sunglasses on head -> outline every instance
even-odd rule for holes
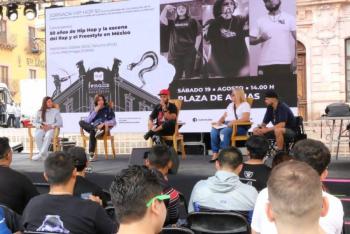
[[[167,207],[170,197],[170,195],[162,194],[160,195],[158,195],[152,198],[146,203],[146,207],[148,208],[149,207],[153,204],[155,200],[162,201],[164,202]]]

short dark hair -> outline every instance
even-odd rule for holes
[[[221,9],[223,4],[225,0],[218,0],[214,3],[213,10],[213,14],[215,19],[218,18],[219,18],[219,17],[222,13],[222,9]],[[235,0],[230,0],[233,2],[235,9],[237,8],[237,5]]]
[[[51,185],[55,185],[64,184],[68,182],[72,175],[72,173],[74,169],[73,161],[71,157],[67,153],[60,151],[49,154],[44,163],[45,173],[48,179],[48,183]]]
[[[152,147],[148,156],[148,159],[151,166],[155,166],[157,168],[162,168],[166,167],[170,160],[170,152],[168,147],[164,145],[156,145]]]
[[[5,158],[11,148],[9,144],[9,139],[6,137],[0,137],[0,159],[1,159]]]
[[[278,95],[275,91],[271,90],[268,91],[267,90],[264,94],[264,97],[267,98],[274,98],[278,99]]]
[[[230,148],[223,149],[219,154],[218,159],[217,159],[221,167],[226,166],[227,166],[233,169],[235,169],[240,165],[243,163],[243,157],[242,153],[238,148],[234,147],[230,147]]]
[[[68,149],[68,154],[72,157],[73,163],[78,172],[79,172],[83,171],[86,167],[87,161],[86,152],[85,154],[85,149],[82,147],[75,146]]]
[[[256,136],[253,135],[247,140],[246,145],[247,149],[249,152],[250,157],[254,159],[263,159],[266,155],[268,151],[269,147],[269,144],[267,140],[264,136]]]
[[[117,219],[119,223],[127,223],[139,220],[143,218],[145,214],[147,209],[146,204],[149,200],[158,195],[162,193],[162,188],[158,179],[157,175],[150,170],[143,166],[133,165],[126,169],[124,169],[116,175],[110,187],[110,191],[111,197],[116,213]]]
[[[329,150],[321,141],[309,139],[305,139],[298,142],[297,142],[291,151],[291,155],[295,160],[302,161],[308,164],[313,168],[321,175],[327,168],[329,164],[331,159],[331,155]]]

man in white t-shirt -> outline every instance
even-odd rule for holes
[[[246,122],[250,120],[250,109],[251,109],[249,104],[246,100],[245,95],[243,89],[237,89],[239,88],[233,90],[231,94],[231,98],[232,102],[228,105],[225,112],[217,122],[212,122],[211,139],[211,148],[213,152],[212,158],[210,162],[214,163],[217,157],[218,157],[218,153],[220,149],[224,149],[230,146],[231,137],[233,130],[232,126],[236,123],[241,122]],[[237,128],[237,135],[243,135],[247,133],[248,129],[244,126]]]
[[[296,21],[295,17],[285,12],[281,11],[280,7],[281,5],[281,0],[263,0],[266,8],[268,10],[268,14],[257,21],[257,27],[252,30],[250,34],[250,45],[261,45],[261,51],[258,66],[258,76],[269,77],[274,77],[279,76],[284,77],[289,76],[292,74],[295,64]]]
[[[322,184],[316,171],[307,164],[303,162],[292,160],[278,165],[273,170],[270,176],[267,184],[268,190],[269,203],[267,205],[266,213],[270,221],[274,222],[276,224],[276,228],[279,234],[292,234],[296,233],[301,234],[325,234],[319,223],[319,219],[327,214],[328,210],[328,198],[322,195]]]
[[[317,171],[320,176],[320,180],[323,181],[327,177],[328,173],[327,168],[330,162],[331,155],[329,150],[322,142],[314,140],[309,139],[298,142],[293,148],[291,152],[295,160],[301,161],[306,163]],[[266,206],[268,202],[268,189],[266,188],[259,193],[255,206],[251,226],[252,230],[252,234],[277,234],[275,223],[270,221],[269,220],[266,213]],[[342,204],[340,200],[334,196],[324,191],[322,196],[327,198],[329,203],[329,209],[327,215],[320,218],[320,225],[326,234],[340,234],[342,230],[344,213]]]

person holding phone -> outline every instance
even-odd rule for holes
[[[54,108],[54,104],[51,97],[47,96],[43,98],[41,107],[37,114],[34,123],[35,128],[36,126],[35,139],[39,153],[33,156],[32,160],[36,161],[48,155],[48,150],[53,138],[54,134],[54,129],[57,127],[62,127],[63,125],[62,116],[61,118],[60,112],[58,108]]]
[[[103,136],[105,132],[105,126],[108,126],[108,130],[112,128],[116,125],[115,114],[112,108],[108,104],[105,97],[101,94],[96,94],[94,100],[94,108],[86,119],[79,122],[80,127],[90,134],[89,137],[89,151],[90,161],[96,161],[97,157],[94,152],[95,152],[96,145],[97,141],[96,138]]]

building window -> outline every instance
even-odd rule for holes
[[[133,111],[133,102],[135,98],[129,93],[130,94],[125,94],[125,111]]]
[[[34,69],[29,69],[29,78],[32,79],[36,79],[37,77],[37,71]]]
[[[6,21],[2,20],[0,20],[0,43],[7,43],[7,32]]]
[[[346,73],[345,75],[346,79],[346,102],[350,102],[350,38],[349,38],[345,40],[345,59]]]
[[[29,48],[34,49],[36,49],[35,39],[36,37],[35,28],[33,27],[28,27],[29,37],[29,42],[28,40],[29,46]]]
[[[9,76],[8,71],[8,66],[1,66],[0,64],[0,82],[2,83],[6,83],[4,84],[8,85]]]

